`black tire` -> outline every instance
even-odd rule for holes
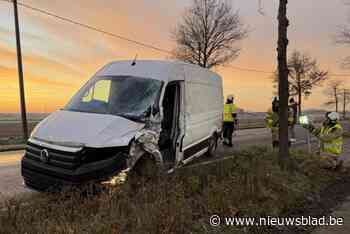
[[[129,173],[128,178],[129,182],[130,182],[135,185],[143,181],[146,182],[154,180],[159,174],[159,169],[157,165],[156,164],[155,160],[152,159],[150,155],[144,155],[143,157],[139,159],[135,166],[133,167]]]
[[[214,134],[208,141],[208,147],[207,156],[210,157],[214,157],[216,152],[216,150],[218,146],[218,139],[217,134]]]

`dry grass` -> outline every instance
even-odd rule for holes
[[[169,233],[231,233],[235,230],[242,231],[232,227],[219,229],[210,227],[208,219],[211,215],[216,214],[224,216],[238,215],[243,216],[267,216],[282,215],[291,209],[297,208],[304,205],[306,195],[319,192],[322,188],[336,179],[337,175],[320,169],[318,160],[301,152],[294,152],[287,171],[281,171],[277,164],[276,155],[265,148],[255,148],[248,151],[240,152],[235,158],[197,168],[183,169],[172,175],[163,177],[151,183],[145,183],[141,181],[138,187],[132,186],[127,182],[119,186],[107,189],[97,194],[93,193],[91,187],[83,190],[70,189],[59,194],[42,194],[26,200],[11,200],[6,202],[6,208],[0,214],[0,233],[136,233],[150,233],[154,234]]]

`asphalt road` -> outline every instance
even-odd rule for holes
[[[7,152],[0,153],[0,199],[11,197],[17,195],[21,195],[21,194],[30,192],[31,190],[23,186],[20,171],[20,161],[24,151],[13,151]]]
[[[15,137],[22,136],[22,126],[20,122],[14,121],[0,121],[0,138],[5,138],[11,136]],[[38,122],[29,122],[28,124],[29,132],[31,132],[37,123]]]
[[[1,196],[9,197],[26,193],[33,190],[28,189],[23,186],[22,181],[20,170],[20,161],[24,151],[12,151],[0,153],[0,192]],[[220,145],[217,151],[217,158],[228,156],[237,150],[245,148],[250,146],[257,145],[271,144],[271,135],[269,129],[256,129],[242,130],[238,131],[234,137],[234,148],[230,148],[224,147]],[[298,126],[296,133],[297,132],[298,145],[305,145],[306,141],[306,132]],[[204,162],[202,158],[201,162]]]
[[[6,138],[10,136],[13,137],[18,137],[22,136],[22,123],[19,121],[1,121],[0,119],[0,138]],[[263,119],[244,119],[240,120],[240,127],[245,128],[257,128],[265,125],[265,120]],[[30,133],[39,121],[29,121],[28,125],[29,131]]]

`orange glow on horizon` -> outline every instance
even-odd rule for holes
[[[22,37],[26,100],[28,112],[52,112],[64,106],[75,92],[101,67],[111,61],[128,59],[132,60],[137,54],[139,59],[168,59],[169,55],[161,53],[61,21],[20,7],[21,33]],[[100,28],[130,38],[169,50],[174,47],[174,42],[171,38],[171,32],[189,2],[184,0],[170,1],[110,1],[104,4],[98,1],[60,1],[28,0],[26,3]],[[331,29],[346,21],[346,10],[342,4],[316,0],[311,0],[302,4],[298,1],[291,1],[289,8],[291,23],[289,30],[290,45],[289,51],[296,49],[307,52],[317,59],[322,69],[329,69],[334,73],[348,73],[344,71],[339,71],[339,61],[348,55],[344,47],[337,47],[330,42]],[[255,1],[236,0],[234,6],[239,8],[244,21],[252,28],[250,35],[241,43],[242,49],[239,57],[231,63],[233,66],[268,71],[272,71],[276,66],[276,6],[272,1],[264,3],[266,16],[259,15],[256,11],[257,7]],[[239,108],[252,111],[267,111],[274,93],[271,75],[264,73],[241,71],[226,66],[212,69],[223,77],[224,95],[235,94]],[[0,112],[19,112],[19,98],[17,68],[11,4],[0,3]],[[304,101],[305,108],[323,108],[326,98],[322,87],[315,89],[312,96]],[[314,16],[310,17],[310,9],[314,9]]]

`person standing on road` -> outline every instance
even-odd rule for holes
[[[279,101],[277,97],[276,96],[273,100],[272,105],[272,109],[269,110],[265,119],[267,128],[269,128],[271,129],[272,141],[272,146],[274,149],[279,147]],[[288,126],[291,126],[294,120],[292,114],[292,113],[289,109],[288,116]],[[289,145],[291,145],[291,141],[289,141]]]
[[[342,154],[343,146],[343,129],[339,121],[340,118],[338,113],[334,112],[327,112],[325,117],[325,121],[323,122],[322,127],[318,128],[315,127],[311,124],[307,122],[301,122],[302,126],[311,132],[315,136],[320,140],[320,146],[318,154],[321,156],[322,163],[322,167],[329,169],[339,169],[343,170],[343,163],[345,158],[340,156]]]
[[[296,142],[295,127],[296,123],[297,125],[298,113],[298,105],[295,101],[294,98],[291,98],[289,102],[289,108],[292,113],[292,116],[293,120],[291,124],[289,129],[291,134],[291,136],[290,141],[293,142],[291,143]]]
[[[279,103],[277,98],[276,96],[273,100],[272,105],[272,109],[270,109],[268,110],[266,118],[265,117],[267,128],[271,128],[272,142],[272,147],[274,148],[278,148],[279,144],[278,131],[279,133]]]
[[[223,128],[223,135],[224,141],[223,139],[223,144],[228,146],[231,147],[233,146],[232,141],[232,137],[235,125],[235,123],[237,116],[237,112],[236,114],[237,109],[236,105],[234,103],[234,96],[232,95],[228,95],[226,102],[225,106],[224,104],[224,109]]]

